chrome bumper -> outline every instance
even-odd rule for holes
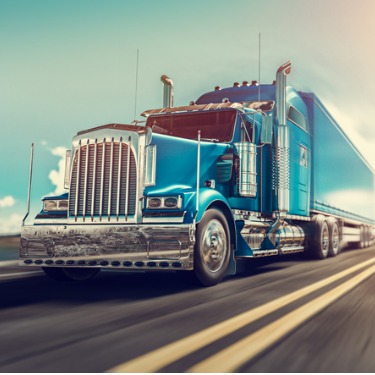
[[[24,266],[63,267],[89,267],[127,269],[176,269],[191,270],[193,266],[193,256],[195,237],[195,227],[190,225],[93,225],[43,225],[23,226],[21,232],[20,265]]]

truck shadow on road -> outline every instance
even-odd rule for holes
[[[133,272],[111,271],[101,271],[94,279],[84,282],[59,282],[52,280],[42,273],[38,274],[34,273],[17,278],[2,281],[0,288],[0,308],[9,308],[51,302],[77,304],[91,303],[115,300],[139,301],[186,292],[197,290],[202,290],[209,294],[217,288],[204,288],[193,282],[184,272]],[[275,259],[271,260],[265,259],[252,262],[250,266],[242,267],[240,273],[234,277],[229,277],[222,282],[224,284],[231,280],[244,279],[290,266],[294,264],[293,260],[299,262],[305,261],[300,256],[288,256],[288,262],[283,262],[281,266],[279,261]]]

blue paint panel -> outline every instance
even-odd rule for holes
[[[197,181],[197,151],[198,145],[196,141],[165,135],[157,134],[153,134],[152,143],[156,145],[157,149],[156,176],[156,184],[145,188],[145,196],[162,196],[179,194],[183,196],[183,210],[187,210],[186,221],[191,222],[196,210],[195,205],[195,197]],[[219,156],[227,152],[230,145],[201,141],[200,187],[203,188],[208,180],[217,180],[217,161]],[[217,182],[215,188],[217,194],[221,196],[228,196],[228,183],[219,184]]]
[[[304,216],[308,216],[310,212],[310,187],[311,159],[310,155],[311,145],[310,134],[295,123],[287,119],[287,126],[289,127],[290,141],[290,204],[289,213],[295,215]],[[295,90],[288,86],[287,91],[287,99],[288,107],[291,106],[299,111],[307,120],[308,114],[306,106],[299,94]]]
[[[307,105],[312,129],[313,140],[312,145],[312,159],[313,165],[311,191],[311,208],[314,209],[355,219],[366,218],[373,222],[375,209],[374,182],[374,174],[370,167],[339,126],[329,114],[317,97],[313,94],[302,94],[303,98]]]

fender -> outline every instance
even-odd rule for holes
[[[228,268],[227,275],[236,275],[236,261],[234,257],[237,241],[237,232],[235,222],[231,211],[230,206],[226,198],[219,192],[215,190],[208,188],[201,188],[199,194],[199,204],[198,211],[195,218],[198,224],[202,218],[205,211],[211,207],[216,207],[222,210],[227,219],[231,237],[232,257]],[[192,192],[187,201],[185,207],[186,210],[194,216],[196,209],[196,192]]]

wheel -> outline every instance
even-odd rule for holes
[[[311,240],[310,253],[314,258],[319,259],[324,259],[328,256],[329,250],[329,240],[330,238],[329,233],[329,229],[327,221],[323,215],[317,215],[312,219],[311,226],[312,224],[311,236]]]
[[[49,267],[42,267],[43,271],[51,278],[57,281],[64,282],[84,281],[88,280],[92,278],[99,272],[100,268],[71,268]]]
[[[213,286],[220,282],[225,275],[230,261],[230,238],[229,229],[226,218],[222,212],[216,209],[208,209],[204,214],[197,226],[195,247],[194,252],[194,275],[203,286]]]
[[[361,249],[365,248],[366,244],[366,240],[365,239],[366,235],[366,231],[364,226],[361,226],[360,229],[360,235],[359,248]]]
[[[339,227],[337,221],[334,219],[327,221],[328,225],[329,233],[329,241],[328,256],[332,257],[338,255],[341,249],[340,246],[340,238]]]
[[[367,225],[365,228],[365,247],[369,247],[370,245],[370,229]]]

